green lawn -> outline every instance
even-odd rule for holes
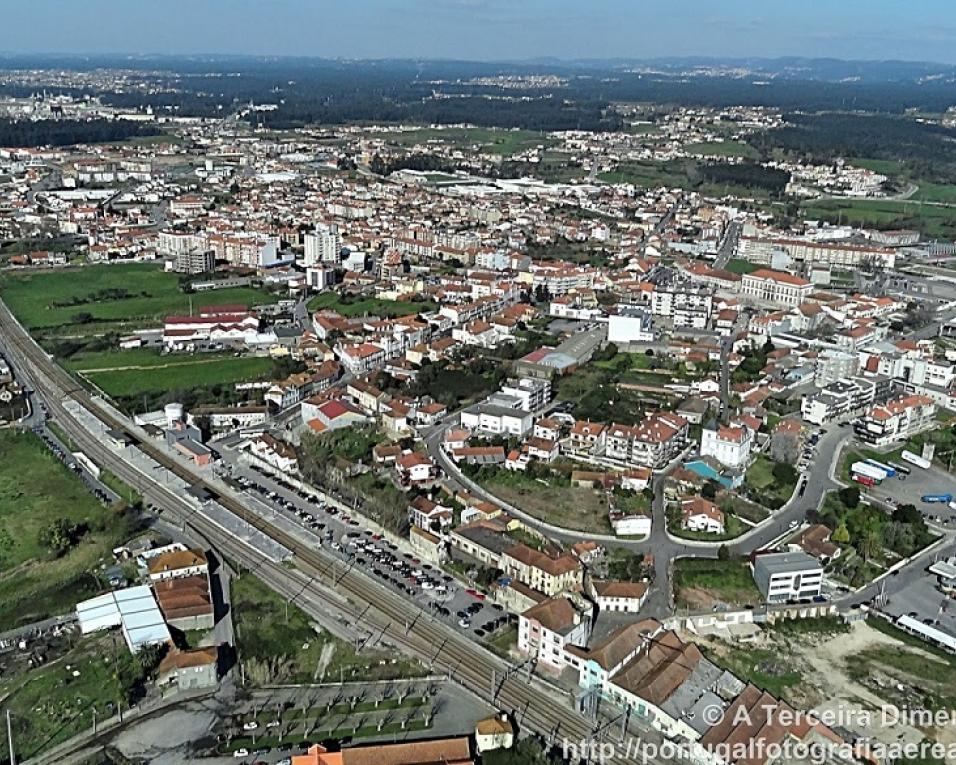
[[[688,153],[714,157],[743,157],[749,159],[758,159],[760,155],[755,149],[747,144],[735,141],[726,140],[720,141],[687,144],[684,148]]]
[[[809,202],[801,207],[800,213],[804,218],[826,220],[832,222],[882,228],[914,228],[931,237],[951,238],[956,237],[956,206],[923,205],[916,201],[860,200],[818,200]]]
[[[80,480],[47,450],[40,440],[31,434],[17,434],[12,431],[0,431],[0,630],[70,611],[77,600],[93,595],[100,587],[91,573],[103,560],[111,560],[110,551],[123,540],[129,527],[124,519],[99,503],[86,489]],[[52,557],[39,541],[40,532],[52,522],[62,518],[89,528],[75,547],[59,558]]]
[[[754,582],[750,568],[745,561],[738,559],[723,561],[715,559],[693,558],[681,558],[674,561],[674,577],[676,601],[680,607],[693,609],[708,608],[715,602],[737,605],[757,604],[763,600]]]
[[[159,325],[166,315],[189,312],[191,299],[194,310],[206,305],[241,304],[246,306],[276,302],[270,293],[247,287],[218,290],[189,295],[181,291],[177,276],[163,271],[154,264],[122,264],[118,265],[99,265],[55,270],[38,273],[9,273],[0,278],[0,296],[24,325],[31,329],[48,329],[70,326],[72,331],[84,333],[83,327],[95,328],[100,324],[109,324],[113,328],[134,328]],[[79,322],[80,314],[88,314],[88,321]]]
[[[597,174],[598,179],[610,183],[627,183],[647,187],[683,187],[689,184],[683,163],[679,161],[669,162],[632,161],[621,163],[615,170]]]
[[[928,201],[950,203],[956,203],[956,184],[939,184],[923,181],[917,181],[919,189],[910,199]]]
[[[742,275],[754,272],[763,267],[745,260],[739,259],[732,259],[728,261],[726,268],[730,272]]]
[[[798,474],[794,469],[790,468],[786,479],[782,479],[776,475],[775,470],[781,470],[778,464],[761,454],[754,461],[748,469],[745,476],[745,483],[756,501],[769,508],[775,509],[781,506],[791,497],[796,484]]]
[[[899,161],[893,160],[871,159],[867,158],[865,159],[853,159],[849,161],[851,165],[889,176],[896,176],[902,169],[902,165]]]
[[[200,388],[216,385],[231,385],[238,382],[261,380],[267,376],[272,367],[272,360],[260,357],[218,357],[206,358],[202,355],[184,357],[180,362],[174,354],[166,365],[119,370],[83,372],[84,376],[110,396],[120,398],[136,397],[145,393],[159,393],[176,390]]]
[[[468,128],[420,128],[409,131],[399,131],[383,134],[379,133],[373,134],[390,142],[408,146],[432,142],[453,145],[464,150],[476,150],[482,152],[507,156],[543,145],[550,146],[555,142],[541,132],[521,129],[511,130],[477,127]]]
[[[312,299],[308,305],[310,311],[326,309],[335,311],[343,316],[352,317],[372,315],[384,318],[406,316],[437,309],[437,305],[429,301],[395,301],[369,297],[365,298],[349,296],[344,296],[334,292],[325,292]]]
[[[286,601],[251,574],[243,573],[231,586],[233,617],[236,629],[238,658],[244,665],[248,683],[307,683],[344,680],[377,680],[413,677],[422,674],[422,668],[415,662],[381,651],[356,651],[351,645],[325,632],[317,633],[308,615],[295,605],[286,606]]]

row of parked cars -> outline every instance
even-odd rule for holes
[[[317,533],[328,547],[348,562],[411,598],[425,598],[423,605],[439,616],[455,620],[461,629],[472,631],[477,638],[483,638],[507,624],[509,618],[500,604],[484,604],[486,595],[474,589],[463,590],[473,602],[462,608],[449,607],[459,590],[452,576],[408,553],[401,554],[397,546],[369,529],[361,530],[359,522],[311,493],[294,487],[280,477],[269,475],[270,479],[314,507],[315,511],[307,510],[262,483],[240,476],[236,480],[243,489],[258,493],[262,499],[288,511],[299,519],[303,525]],[[484,610],[498,612],[487,617],[481,616]],[[328,517],[320,521],[317,512]],[[334,524],[343,532],[337,535]]]

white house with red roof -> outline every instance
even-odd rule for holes
[[[725,530],[725,514],[712,502],[700,496],[693,496],[680,499],[681,523],[682,528],[693,531],[701,531],[716,534],[722,534]]]
[[[711,456],[728,467],[737,468],[743,467],[749,462],[753,440],[753,433],[748,427],[740,423],[736,423],[729,425],[720,425],[713,422],[703,428],[701,438],[700,456]]]
[[[419,452],[410,451],[402,455],[395,460],[395,467],[401,483],[405,486],[421,486],[430,484],[438,478],[438,469],[429,457]]]

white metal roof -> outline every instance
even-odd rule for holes
[[[940,644],[952,650],[956,650],[956,638],[948,633],[919,621],[907,615],[904,615],[898,618],[898,624],[908,630]]]
[[[82,634],[115,627],[121,627],[125,639],[131,651],[135,653],[145,645],[167,642],[171,640],[171,636],[151,590],[146,586],[136,586],[121,590],[117,590],[77,604],[76,610]]]

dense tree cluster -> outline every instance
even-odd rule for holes
[[[945,180],[956,175],[956,129],[906,118],[876,114],[841,113],[808,114],[787,114],[788,126],[752,136],[750,143],[767,155],[775,149],[782,149],[798,157],[825,162],[841,157],[852,157],[903,161],[914,176]]]
[[[132,137],[157,135],[160,131],[156,127],[127,120],[64,120],[18,121],[0,118],[0,146],[16,147],[63,146],[82,143],[111,142],[125,140]]]

